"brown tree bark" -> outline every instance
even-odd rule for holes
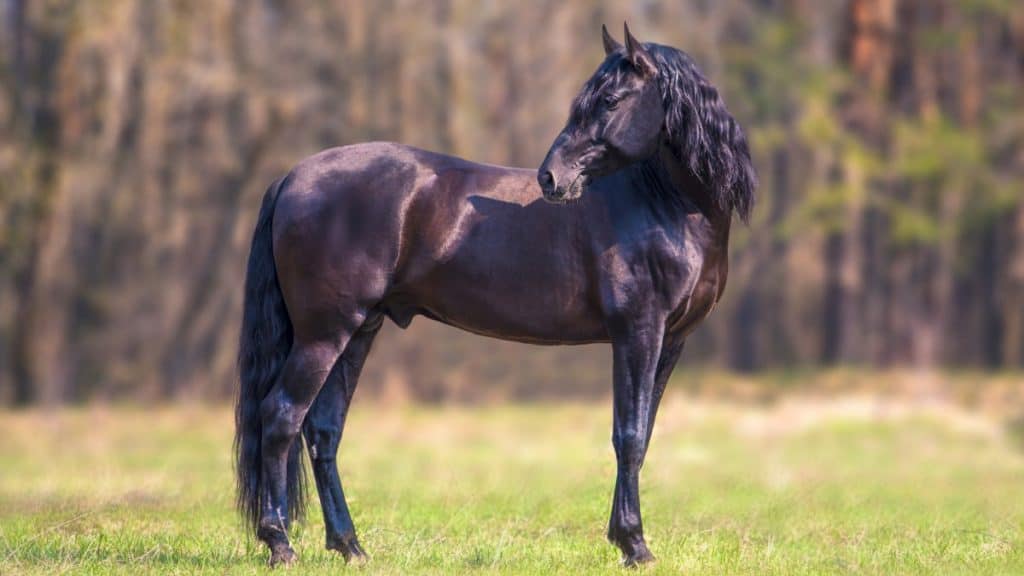
[[[844,96],[843,123],[845,128],[875,147],[884,145],[884,109],[879,106],[887,93],[893,52],[892,41],[897,4],[896,0],[850,0],[845,13],[844,36],[840,57],[854,77],[850,90]],[[864,277],[864,209],[859,200],[850,199],[843,227],[829,232],[824,246],[825,285],[823,299],[823,326],[822,361],[827,364],[839,362],[858,362],[866,359],[864,338],[868,331],[864,310],[867,306],[866,295],[879,294],[879,290],[865,290],[864,282],[879,282],[879,276]],[[870,186],[863,175],[849,173],[849,167],[836,166],[840,173],[833,177],[857,187]]]
[[[65,43],[65,27],[70,17],[60,13],[71,9],[58,3],[49,4],[33,12],[26,3],[19,1],[14,6],[15,22],[21,26],[15,31],[15,76],[24,82],[19,88],[26,92],[16,100],[21,106],[15,113],[21,126],[15,130],[25,139],[29,180],[34,190],[27,216],[29,232],[23,266],[14,276],[17,308],[13,324],[11,362],[14,387],[13,403],[24,405],[40,400],[57,401],[63,398],[67,378],[62,369],[66,367],[66,331],[68,308],[67,271],[62,264],[66,255],[70,213],[61,183],[61,115],[57,104],[58,88],[58,72]]]

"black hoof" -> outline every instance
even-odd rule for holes
[[[622,554],[622,564],[627,567],[633,567],[653,562],[655,558],[648,548],[642,535],[628,534],[622,531],[610,528],[607,535],[609,541],[621,550]]]
[[[647,549],[646,545],[642,545],[639,549],[635,550],[632,554],[624,554],[622,561],[623,566],[631,568],[654,562],[655,558],[651,552]]]
[[[337,551],[341,553],[347,563],[362,564],[369,560],[368,556],[362,548],[354,534],[334,538],[329,538],[326,545],[327,549]]]
[[[286,567],[292,565],[297,560],[297,556],[293,549],[286,545],[273,548],[268,563],[270,567],[284,566]]]

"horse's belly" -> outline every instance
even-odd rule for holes
[[[510,318],[499,313],[483,316],[463,314],[458,311],[443,313],[431,312],[425,315],[447,324],[473,333],[505,340],[528,343],[551,345],[564,345],[583,344],[609,341],[606,331],[601,323],[582,321],[571,323],[552,322],[551,319],[541,319],[537,322],[524,322],[524,318]]]
[[[399,325],[405,327],[415,315],[422,315],[473,333],[505,340],[541,344],[580,344],[609,341],[601,314],[584,300],[576,298],[566,298],[552,292],[544,294],[542,289],[527,291],[498,287],[466,277],[451,276],[451,280],[426,283],[417,289],[401,290],[385,299],[385,312]]]

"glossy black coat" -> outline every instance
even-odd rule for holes
[[[240,356],[241,386],[237,412],[239,503],[271,550],[272,564],[294,559],[286,534],[290,516],[301,512],[300,430],[306,438],[326,523],[328,546],[349,558],[363,558],[334,462],[348,408],[363,363],[385,316],[404,328],[418,314],[481,335],[536,344],[611,343],[614,357],[614,444],[619,464],[608,535],[629,564],[651,560],[642,532],[637,484],[659,400],[688,333],[710,313],[726,285],[728,232],[734,209],[748,210],[734,199],[754,191],[746,144],[731,117],[715,118],[740,137],[727,143],[748,177],[749,190],[718,189],[721,181],[690,162],[671,118],[680,104],[663,85],[671,71],[658,55],[677,58],[675,49],[639,44],[627,33],[627,46],[619,46],[604,32],[608,58],[586,87],[540,171],[485,165],[392,143],[367,143],[328,150],[304,160],[267,192],[254,237],[247,278]],[[713,104],[725,113],[715,92]]]

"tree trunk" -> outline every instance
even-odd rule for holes
[[[20,130],[29,143],[29,177],[35,192],[29,200],[31,206],[28,241],[24,267],[16,273],[15,286],[17,309],[12,332],[13,348],[11,361],[14,386],[13,404],[23,406],[39,400],[60,400],[64,395],[63,386],[68,382],[61,371],[65,361],[67,294],[60,258],[66,246],[70,211],[62,194],[60,178],[60,150],[61,118],[57,103],[57,75],[65,40],[64,31],[53,23],[57,12],[71,8],[56,4],[48,5],[34,19],[23,2],[16,2],[14,8],[15,20],[22,25],[16,32],[15,69],[24,82],[22,87],[30,96],[19,100],[23,107],[17,114],[28,124]]]

